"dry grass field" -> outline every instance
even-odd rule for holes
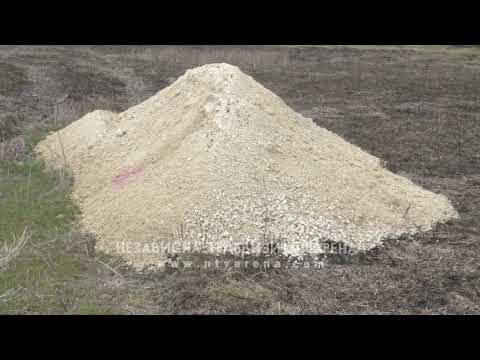
[[[433,46],[196,46],[182,47],[160,46],[0,46],[0,259],[0,314],[480,314],[480,50],[472,47]],[[329,255],[320,270],[292,266],[287,269],[262,269],[252,267],[226,270],[215,266],[193,270],[171,268],[165,271],[137,273],[124,264],[122,260],[95,251],[95,238],[82,232],[74,223],[78,210],[69,195],[74,178],[66,171],[48,171],[33,154],[32,148],[48,131],[61,128],[94,109],[122,111],[146,99],[168,85],[188,68],[212,62],[226,62],[237,66],[282,98],[292,108],[372,154],[385,160],[386,168],[409,178],[431,191],[447,195],[461,215],[460,219],[422,235],[386,242],[383,247],[358,255]]]

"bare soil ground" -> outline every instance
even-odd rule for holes
[[[104,267],[94,269],[89,265],[81,277],[73,279],[56,296],[73,292],[87,281],[100,285],[82,295],[103,299],[115,313],[167,313],[358,314],[480,314],[480,51],[474,48],[460,51],[422,48],[294,47],[119,47],[115,46],[37,47],[1,46],[0,54],[0,136],[7,138],[24,135],[41,125],[60,127],[67,124],[93,109],[120,111],[150,97],[187,69],[201,64],[221,61],[237,65],[287,102],[292,108],[376,156],[383,158],[390,170],[401,173],[431,191],[447,195],[460,213],[461,219],[423,235],[386,243],[384,247],[356,256],[336,255],[328,257],[324,269],[243,269],[227,271],[219,269],[188,270],[172,269],[163,273],[139,274],[124,268],[121,273]],[[68,304],[63,308],[48,309],[50,313],[68,312]]]

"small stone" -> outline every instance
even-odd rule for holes
[[[125,135],[126,133],[126,131],[122,129],[118,129],[116,132],[116,136],[119,137],[121,137]]]

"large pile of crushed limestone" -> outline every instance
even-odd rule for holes
[[[281,99],[235,67],[227,64],[211,64],[189,70],[174,83],[146,101],[119,114],[99,110],[88,114],[57,133],[52,134],[37,146],[37,151],[51,166],[62,165],[65,160],[75,175],[74,197],[82,211],[81,225],[98,238],[97,246],[107,252],[120,253],[133,265],[158,264],[165,259],[165,255],[157,253],[169,248],[195,251],[201,249],[216,253],[227,251],[233,252],[250,243],[254,253],[265,241],[274,243],[287,255],[296,255],[322,253],[324,240],[342,242],[354,249],[365,250],[379,245],[383,239],[431,229],[435,224],[459,216],[445,196],[432,193],[383,168],[379,159],[365,152],[292,110]]]

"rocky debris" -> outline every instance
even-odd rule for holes
[[[429,230],[438,222],[444,222],[459,216],[446,197],[426,190],[384,168],[381,161],[292,110],[281,99],[235,67],[227,64],[210,64],[189,70],[172,84],[144,102],[118,114],[105,111],[92,112],[41,142],[35,150],[52,166],[62,166],[64,152],[75,177],[74,196],[82,211],[81,224],[98,238],[97,246],[104,251],[121,255],[137,268],[150,264],[163,265],[168,252],[205,251],[212,253],[236,252],[247,247],[253,252],[260,252],[266,243],[274,243],[283,254],[295,256],[323,253],[322,244],[327,241],[342,243],[356,250],[368,250],[381,244],[382,240]]]

